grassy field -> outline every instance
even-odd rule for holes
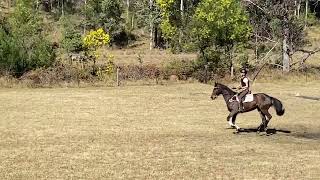
[[[268,136],[251,133],[234,134],[234,129],[227,129],[227,112],[222,96],[213,102],[209,99],[212,89],[211,85],[197,84],[174,84],[166,86],[130,86],[114,88],[8,89],[0,89],[0,179],[263,179],[318,179],[320,175],[320,119],[319,82],[308,83],[304,85],[285,83],[274,84],[262,83],[255,83],[254,92],[264,92],[280,99],[286,107],[286,114],[281,117],[276,116],[272,108],[273,117],[269,127],[276,130],[276,134]],[[260,124],[260,116],[256,111],[238,116],[237,123],[241,128],[254,128]],[[298,93],[305,98],[294,96]]]

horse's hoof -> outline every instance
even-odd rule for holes
[[[268,134],[264,132],[262,132],[258,134],[261,136],[264,136]]]
[[[262,125],[258,126],[257,129],[256,127],[257,131],[261,132],[262,128]]]
[[[269,136],[273,135],[272,131],[271,133],[266,133],[267,136]]]

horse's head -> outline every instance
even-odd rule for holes
[[[222,91],[218,83],[215,82],[213,90],[211,97],[212,100],[216,99],[222,92]]]

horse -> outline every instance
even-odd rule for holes
[[[236,128],[237,132],[241,132],[241,128],[235,124],[236,118],[239,113],[243,113],[251,111],[257,109],[260,114],[262,121],[262,122],[258,128],[257,127],[257,132],[259,133],[264,131],[267,132],[267,130],[268,124],[272,117],[272,116],[268,111],[271,106],[275,108],[277,116],[281,116],[285,113],[285,109],[281,101],[277,99],[266,94],[262,93],[253,94],[253,98],[251,102],[244,102],[243,105],[243,112],[239,112],[239,103],[237,99],[237,92],[235,92],[226,86],[222,84],[218,83],[215,82],[213,90],[211,97],[212,100],[216,99],[221,93],[226,103],[228,109],[230,113],[229,114],[227,118],[227,120],[231,128]]]

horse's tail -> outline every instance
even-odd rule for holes
[[[272,104],[274,107],[276,111],[277,115],[281,116],[285,113],[285,109],[283,105],[280,100],[277,99],[273,97],[271,97],[272,103]]]

